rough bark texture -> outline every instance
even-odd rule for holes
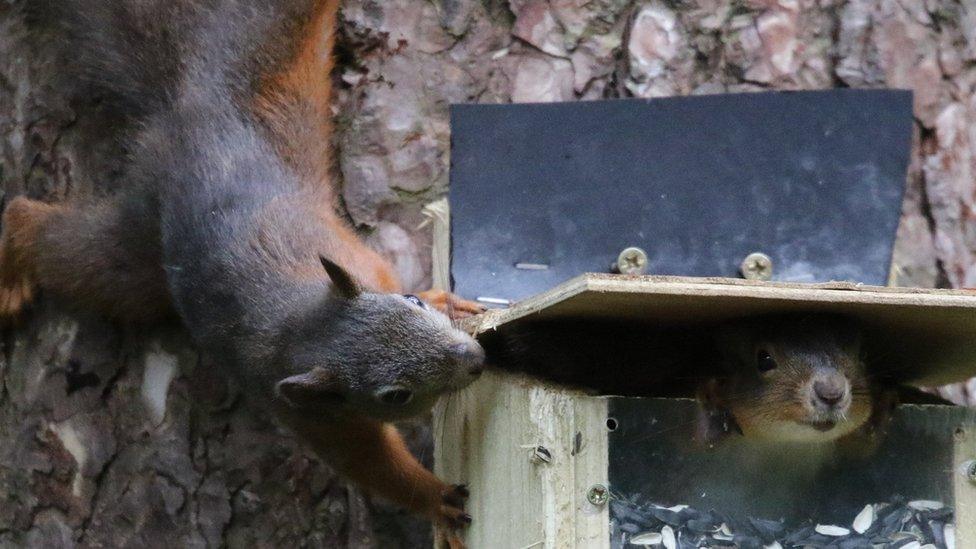
[[[377,248],[391,256],[408,286],[419,288],[429,284],[429,233],[422,228],[422,205],[446,192],[448,181],[448,105],[453,102],[547,101],[836,87],[891,87],[915,89],[916,143],[896,251],[898,284],[925,286],[976,286],[976,5],[948,0],[382,0],[346,0],[340,56],[339,145],[345,204],[351,218]],[[43,298],[21,325],[4,331],[0,380],[0,546],[208,546],[212,545],[419,546],[429,539],[426,526],[367,498],[343,483],[265,417],[250,410],[231,385],[216,377],[176,330],[136,331],[77,314]],[[68,103],[67,83],[52,79],[57,70],[26,35],[12,3],[0,2],[0,189],[5,199],[21,193],[47,200],[106,193],[125,184],[118,176],[123,151],[96,100]],[[944,391],[959,401],[976,399],[976,383]],[[418,449],[430,447],[424,427],[412,426]]]

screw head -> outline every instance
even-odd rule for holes
[[[596,506],[602,506],[606,504],[609,498],[609,491],[605,485],[601,484],[595,484],[588,489],[586,497],[590,503]]]
[[[532,453],[530,457],[530,461],[537,464],[547,464],[552,461],[552,457],[551,453],[548,449],[543,446],[537,446],[532,449]]]
[[[740,266],[740,270],[743,276],[749,280],[760,280],[765,281],[771,279],[773,271],[773,263],[770,257],[760,252],[755,252],[748,255],[742,262]]]
[[[617,258],[616,269],[621,274],[637,275],[646,273],[648,263],[648,257],[645,251],[638,247],[628,247],[621,251]]]

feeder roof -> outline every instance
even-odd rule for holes
[[[582,275],[504,309],[491,310],[469,320],[468,329],[476,335],[494,329],[504,330],[506,325],[522,320],[572,319],[656,322],[679,325],[720,322],[744,317],[782,313],[835,313],[859,320],[873,341],[885,349],[886,369],[897,373],[900,381],[917,385],[937,385],[961,381],[976,376],[976,291],[880,287],[844,282],[810,284],[750,281],[741,279],[592,274]]]

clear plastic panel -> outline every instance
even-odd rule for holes
[[[886,434],[874,443],[823,445],[757,443],[736,435],[709,449],[693,441],[698,405],[692,400],[614,398],[610,404],[610,434],[611,532],[613,548],[641,545],[664,547],[794,547],[917,547],[929,544],[946,548],[954,532],[953,489],[954,461],[954,433],[959,426],[976,426],[976,410],[949,406],[902,406],[897,409]]]

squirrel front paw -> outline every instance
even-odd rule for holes
[[[0,235],[0,318],[17,316],[33,298],[34,288],[26,267],[21,260],[29,243],[22,242],[25,236],[32,233],[30,227],[36,214],[34,205],[39,203],[24,197],[17,197],[9,203],[3,214],[2,231]]]
[[[469,317],[485,311],[486,307],[476,302],[463,299],[451,293],[444,290],[433,289],[418,294],[420,298],[436,309],[450,317],[453,321]]]
[[[457,532],[472,523],[472,517],[464,511],[464,505],[470,494],[466,486],[462,485],[451,485],[442,491],[440,504],[436,519],[441,547],[445,546],[451,549],[464,549],[465,545]]]

